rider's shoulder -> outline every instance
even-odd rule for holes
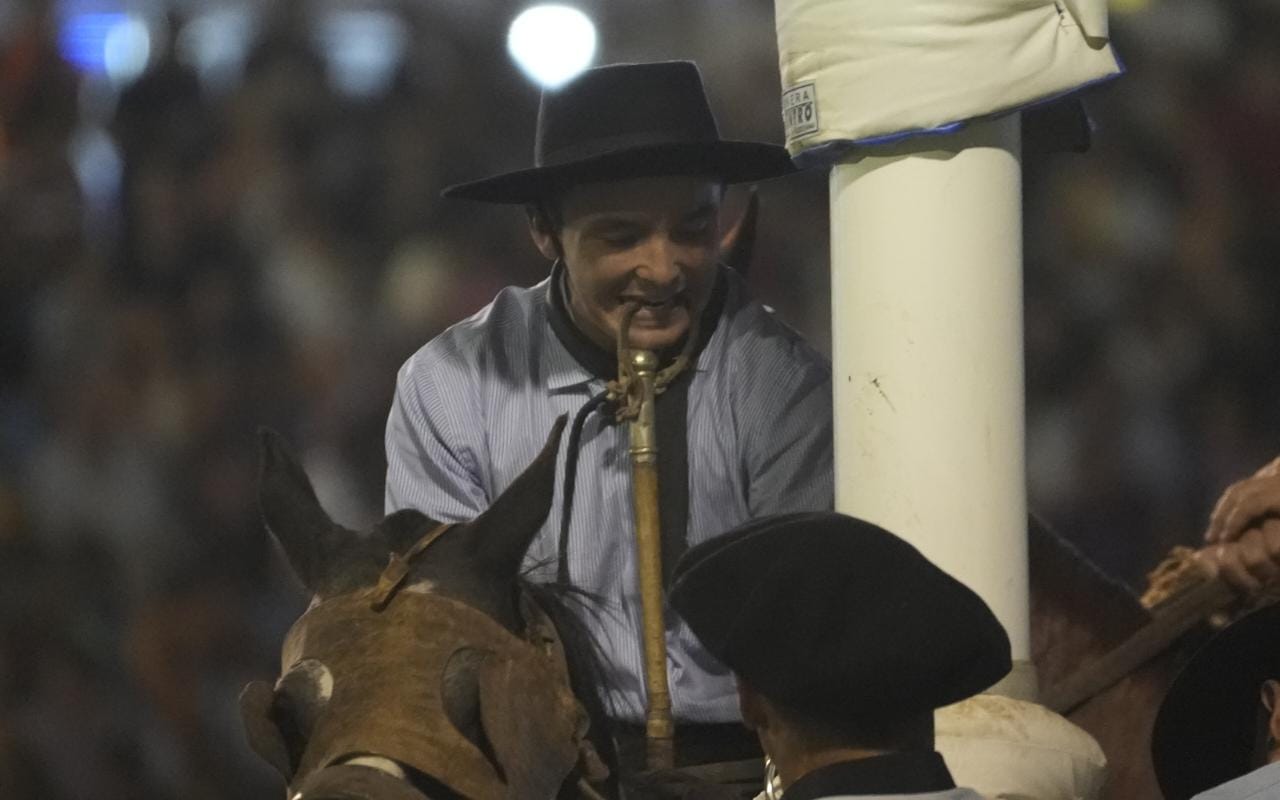
[[[494,352],[528,348],[529,338],[537,328],[537,323],[545,314],[543,299],[546,292],[546,280],[531,287],[508,286],[499,291],[492,301],[469,316],[453,324],[427,342],[406,361],[400,370],[402,375],[451,373],[470,374],[492,360]]]
[[[725,312],[722,321],[726,326],[725,348],[736,368],[750,369],[754,367],[768,371],[779,369],[810,371],[830,374],[830,360],[810,344],[803,335],[782,319],[772,307],[754,297],[739,275],[728,269],[730,277]]]

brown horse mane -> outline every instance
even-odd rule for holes
[[[1031,514],[1028,525],[1028,549],[1031,595],[1031,635],[1032,657],[1037,667],[1041,688],[1052,685],[1117,646],[1150,620],[1150,615],[1130,589],[1101,570],[1073,544],[1055,532],[1036,516]]]
[[[1042,691],[1102,657],[1151,620],[1151,615],[1127,587],[1104,573],[1074,546],[1034,516],[1029,521],[1028,538],[1031,596],[1031,646]],[[1142,666],[1071,713],[1068,718],[1095,738],[1108,758],[1108,778],[1100,800],[1159,800],[1162,796],[1156,782],[1149,749],[1152,721],[1179,662],[1189,647],[1187,636],[1182,642]]]
[[[570,584],[561,582],[538,582],[527,579],[527,575],[520,580],[522,589],[535,601],[551,620],[561,640],[569,672],[570,688],[587,713],[590,724],[587,737],[610,772],[610,777],[605,787],[608,796],[618,796],[619,761],[613,741],[610,705],[602,690],[605,685],[605,655],[584,621],[584,616],[596,615],[600,600],[592,594]],[[567,797],[576,797],[566,786]]]

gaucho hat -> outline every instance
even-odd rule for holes
[[[774,144],[721,140],[696,64],[685,60],[653,63],[609,65],[588,70],[559,89],[543,91],[538,115],[533,167],[449,187],[442,192],[445,197],[514,204],[538,201],[545,191],[577,183],[663,175],[708,175],[730,183],[757,181],[794,172],[787,149]]]
[[[761,518],[690,549],[676,566],[669,600],[710,652],[755,690],[776,701],[821,718],[855,715],[883,722],[957,702],[997,683],[1011,668],[1010,644],[1005,630],[979,596],[924,557],[912,545],[874,524],[833,512],[811,512]]]
[[[1172,684],[1157,714],[1151,741],[1153,763],[1161,791],[1168,800],[1187,800],[1197,794],[1255,770],[1255,748],[1262,710],[1260,686],[1268,679],[1280,679],[1280,604],[1273,604],[1247,614],[1214,636],[1191,658]]]

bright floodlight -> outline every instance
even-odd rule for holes
[[[122,86],[133,81],[145,71],[151,52],[151,37],[145,21],[129,14],[107,30],[103,44],[103,64],[108,77],[116,86]]]
[[[597,37],[595,26],[587,15],[573,7],[555,4],[532,6],[518,15],[510,27],[507,41],[509,53],[520,68],[531,80],[546,88],[555,88],[570,80],[589,66],[595,54]]]

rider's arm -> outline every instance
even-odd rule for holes
[[[749,368],[756,372],[748,391],[744,449],[748,479],[748,505],[752,517],[796,511],[827,510],[833,508],[833,475],[832,390],[829,364],[797,336],[791,344],[768,360],[775,363],[758,363]]]
[[[385,442],[388,467],[384,501],[386,514],[404,508],[416,508],[437,521],[461,521],[471,519],[488,507],[490,501],[484,489],[476,453],[483,452],[483,442],[479,440],[482,429],[478,416],[470,416],[471,424],[465,424],[471,405],[469,388],[460,375],[450,375],[447,364],[437,361],[424,364],[420,354],[405,364],[398,373],[396,391],[386,427]]]

